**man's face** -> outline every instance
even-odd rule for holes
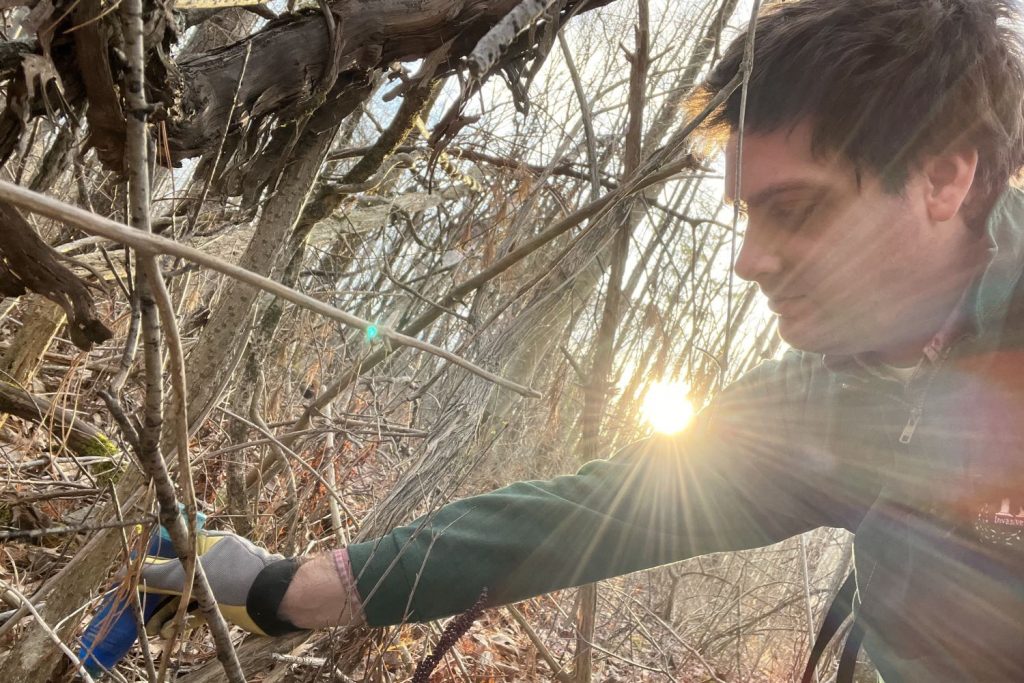
[[[960,217],[938,222],[930,210],[927,194],[935,189],[924,172],[912,172],[903,193],[885,192],[878,177],[862,171],[859,181],[853,167],[834,158],[817,158],[811,153],[809,125],[801,124],[789,131],[744,135],[739,202],[747,213],[747,232],[735,266],[738,277],[756,282],[769,299],[769,306],[778,316],[780,336],[796,348],[814,352],[844,354],[875,352],[884,360],[896,363],[913,360],[952,310],[977,266],[977,243]],[[726,190],[731,199],[735,190],[738,142],[734,134],[727,146]]]

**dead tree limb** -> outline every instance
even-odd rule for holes
[[[67,314],[69,336],[78,347],[87,350],[113,336],[95,312],[92,294],[79,278],[58,260],[58,254],[38,236],[32,227],[16,208],[6,203],[0,203],[0,229],[4,233],[0,244],[0,296],[18,297],[28,291],[35,291],[61,306]]]
[[[97,428],[88,422],[77,417],[74,412],[52,404],[48,399],[34,395],[14,385],[0,381],[0,413],[7,413],[24,420],[42,425],[57,439],[63,441],[73,454],[80,457],[97,456],[112,456],[118,453],[119,449],[116,444]]]
[[[233,86],[237,83],[249,42],[252,46],[244,86],[239,94],[237,110],[254,119],[273,114],[287,119],[287,111],[298,111],[332,65],[339,73],[372,71],[395,61],[407,62],[425,58],[449,41],[452,45],[444,68],[448,71],[474,49],[481,38],[520,3],[516,0],[484,0],[476,2],[454,2],[450,0],[338,0],[330,5],[343,41],[339,56],[331,47],[328,29],[320,13],[300,15],[272,23],[267,28],[234,45],[180,62],[183,115],[168,126],[171,154],[178,159],[201,154],[216,147],[218,134],[234,123],[229,121]],[[590,0],[581,11],[587,11],[608,4],[611,0]],[[562,10],[563,16],[574,10],[581,0],[570,0]]]

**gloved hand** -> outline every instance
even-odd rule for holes
[[[269,553],[243,537],[227,532],[201,530],[197,536],[197,556],[205,572],[215,599],[227,620],[254,634],[276,636],[302,630],[278,616],[278,608],[298,565],[297,559]],[[145,557],[139,584],[140,591],[168,596],[147,621],[146,630],[151,635],[164,634],[177,609],[185,577],[183,564],[176,558],[150,556]],[[194,598],[189,606],[190,615],[197,609]]]

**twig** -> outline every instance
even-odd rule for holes
[[[95,683],[77,656],[65,645],[63,641],[45,621],[34,606],[22,593],[2,579],[0,579],[0,588],[5,594],[14,596],[20,603],[22,607],[26,608],[37,621],[40,626],[61,651],[73,664],[86,683]]]
[[[600,197],[601,185],[600,169],[598,163],[596,142],[590,105],[566,39],[562,31],[557,31],[557,38],[579,102],[587,149],[591,183],[591,202]]]
[[[93,214],[74,206],[18,186],[0,179],[0,199],[42,215],[72,224],[88,234],[97,235],[122,243],[144,253],[172,255],[194,262],[280,297],[297,305],[348,325],[365,331],[372,326],[376,329],[379,337],[397,345],[419,349],[448,361],[487,380],[530,398],[542,397],[539,392],[496,375],[450,352],[423,341],[400,333],[388,327],[374,324],[265,277],[198,250],[160,236],[133,230],[115,221]]]
[[[283,442],[277,438],[268,429],[241,416],[222,406],[216,406],[220,411],[258,431],[266,436],[269,442],[275,445],[301,465],[320,483],[324,486],[329,496],[338,503],[354,522],[357,518],[354,513],[327,480],[309,463],[303,459]]]
[[[507,605],[506,609],[513,618],[519,625],[538,651],[538,653],[551,669],[554,678],[562,683],[570,683],[573,679],[558,662],[519,609],[514,605]]]
[[[617,222],[610,251],[610,266],[600,322],[594,338],[590,372],[587,377],[583,408],[580,418],[581,431],[579,449],[583,460],[588,461],[598,457],[601,429],[607,407],[609,382],[613,365],[616,339],[621,321],[622,288],[629,251],[631,233],[640,221],[636,211],[637,199],[629,196],[618,208],[612,220]],[[635,30],[635,52],[626,56],[631,65],[623,164],[623,185],[635,174],[641,163],[644,109],[649,61],[649,10],[647,0],[637,0],[638,15]],[[581,587],[578,596],[579,608],[574,676],[576,683],[590,683],[592,676],[593,650],[598,602],[598,585],[593,583]]]
[[[271,653],[271,659],[290,665],[320,668],[329,665],[329,660],[321,657],[303,656],[299,656],[277,653]],[[334,666],[333,671],[334,679],[343,683],[356,683],[353,679],[343,673]]]
[[[742,162],[749,80],[752,72],[756,29],[756,20],[759,12],[760,0],[754,0],[749,21],[744,54],[738,74],[742,79],[738,125],[736,133],[737,139],[735,167],[735,183],[732,189],[735,200],[733,208],[733,228],[730,240],[730,265],[735,264],[737,248],[737,234],[741,202]],[[728,275],[726,304],[725,337],[722,358],[722,366],[729,371],[729,358],[732,339],[731,328],[733,309],[734,268],[730,267]],[[719,387],[721,388],[725,380],[725,372],[719,374]]]
[[[328,500],[332,529],[337,547],[343,547],[348,545],[350,541],[341,517],[341,508],[336,499],[329,496]],[[334,460],[331,456],[335,448],[334,431],[330,430],[325,434],[324,452],[327,468],[325,476],[328,485],[332,490],[336,485],[336,469]],[[327,405],[324,410],[324,417],[328,420],[332,420],[332,405]]]
[[[815,638],[814,625],[814,620],[811,603],[811,597],[810,576],[808,562],[806,540],[806,534],[799,534],[799,543],[803,584],[809,643],[813,643]],[[819,683],[819,667],[814,667],[813,676],[814,683]]]
[[[380,265],[383,273],[392,283],[418,300],[428,305],[441,309],[446,313],[471,325],[472,321],[467,317],[448,307],[439,304],[431,300],[398,278],[391,270],[387,264],[386,260],[382,260]]]
[[[100,493],[100,489],[89,487],[91,488],[79,489],[61,490],[15,497],[9,498],[6,502],[15,505],[54,499],[67,498],[93,497]],[[109,463],[111,458],[101,458],[99,459],[80,459],[79,463],[84,465],[99,462]],[[53,461],[49,459],[42,459],[32,462],[40,464],[49,464]],[[4,499],[0,496],[0,500]]]
[[[299,518],[299,503],[295,475],[287,456],[279,442],[271,441],[270,448],[282,465],[285,479],[287,492],[286,499],[289,510],[288,530],[285,544],[284,555],[294,555],[296,551],[295,544]],[[250,417],[255,425],[266,434],[271,432],[260,415],[260,405],[265,392],[265,377],[261,367],[257,372],[257,385],[252,395],[249,408]]]
[[[40,529],[9,531],[0,531],[0,543],[14,540],[31,539],[54,535],[63,535],[72,534],[103,529],[129,527],[137,525],[146,525],[155,523],[156,518],[154,514],[122,521],[116,521],[68,526],[64,525]]]
[[[65,442],[70,452],[86,457],[100,454],[115,455],[118,450],[116,445],[97,428],[87,421],[77,416],[74,410],[69,410],[55,404],[43,397],[31,394],[23,389],[0,379],[0,411],[42,425],[57,438]]]
[[[173,304],[155,256],[145,255],[139,259],[150,290],[155,299],[170,358],[170,376],[176,399],[172,419],[180,480],[182,484],[184,503],[189,532],[193,539],[197,531],[197,507],[191,471],[188,442],[187,389],[184,354]],[[183,558],[185,581],[184,589],[174,623],[175,627],[166,650],[171,653],[175,641],[180,635],[187,609],[196,563],[194,552],[191,557]],[[225,622],[221,637],[230,642]],[[221,625],[211,623],[211,630],[216,634]],[[164,660],[163,665],[167,664],[169,658]]]
[[[109,388],[111,394],[116,401],[119,396],[134,363],[138,346],[140,323],[139,298],[137,290],[133,287],[129,293],[128,299],[130,307],[130,314],[129,327],[124,346],[118,365],[118,370],[111,382]],[[124,256],[127,264],[131,257],[127,250]],[[104,248],[103,253],[108,259],[106,250]]]
[[[382,165],[378,171],[371,177],[363,181],[334,185],[329,187],[330,192],[342,195],[356,194],[369,191],[382,184],[395,169],[400,167],[404,168],[414,166],[417,157],[409,153],[397,153],[389,158],[386,165]]]
[[[692,164],[690,159],[670,161],[689,135],[739,87],[742,79],[739,73],[705,107],[702,111],[677,132],[666,148],[650,156],[629,182],[572,212],[546,230],[527,240],[482,271],[451,289],[440,301],[440,305],[449,306],[500,275],[542,247],[588,219],[594,222],[606,215],[607,211],[624,197],[665,181]],[[349,370],[324,389],[298,422],[299,429],[307,428],[316,412],[332,401],[359,375]],[[442,310],[434,306],[402,329],[406,334],[418,334],[440,316]],[[361,371],[369,370],[390,356],[391,350],[378,350],[362,362]],[[0,180],[0,197],[16,203],[15,198],[10,198],[6,185]]]
[[[124,438],[135,453],[140,449],[140,441],[139,432],[128,416],[124,411],[123,407],[117,397],[109,391],[101,389],[96,392],[105,403],[108,409],[121,430]]]
[[[697,648],[690,644],[680,636],[672,626],[672,625],[634,596],[620,589],[616,588],[612,584],[612,589],[644,610],[648,616],[658,622],[672,637],[681,646],[704,667],[709,676],[708,681],[714,681],[717,683],[724,683],[712,665],[708,662]]]
[[[129,589],[130,605],[134,615],[138,639],[142,653],[147,676],[150,683],[158,683],[158,677],[153,659],[146,636],[146,621],[140,598],[139,591]],[[113,484],[109,483],[110,492],[118,520],[123,521],[123,510],[119,501],[116,488]],[[119,534],[125,558],[131,558],[132,555],[127,535],[122,527]],[[137,559],[136,574],[141,573],[142,553],[138,553]],[[149,538],[148,533],[141,538]]]

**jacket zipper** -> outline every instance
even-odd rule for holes
[[[964,335],[949,343],[929,369],[924,385],[918,393],[916,400],[911,403],[910,415],[899,438],[899,443],[905,445],[910,444],[919,423],[923,415],[924,404],[935,378],[955,347],[967,335]],[[909,393],[909,385],[914,383],[915,375],[908,384]]]
[[[912,407],[908,420],[899,438],[899,443],[906,445],[910,443],[923,413],[923,396],[920,405],[916,405]]]

